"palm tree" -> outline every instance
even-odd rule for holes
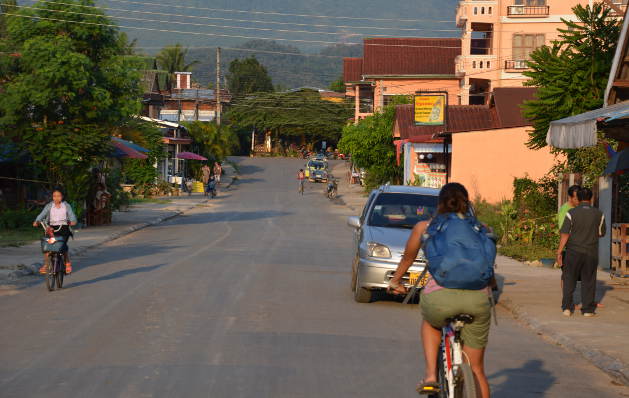
[[[186,64],[185,60],[188,50],[187,48],[183,48],[178,42],[175,46],[165,46],[158,54],[156,58],[159,68],[168,72],[168,76],[172,77],[175,72],[188,72],[195,65],[200,62],[196,60]],[[168,89],[171,89],[171,78],[169,78],[167,82]]]

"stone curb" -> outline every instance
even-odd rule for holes
[[[178,210],[174,210],[174,213],[156,218],[150,221],[133,225],[122,230],[112,233],[101,239],[88,245],[74,249],[70,249],[70,254],[73,256],[78,256],[95,247],[107,242],[115,240],[147,227],[159,224],[163,222],[176,217],[186,212],[191,210],[200,204],[208,203],[208,199],[205,199],[191,206]],[[42,262],[36,262],[28,265],[22,264],[18,264],[14,267],[20,268],[11,272],[6,275],[6,279],[10,281],[14,281],[21,277],[36,274],[38,274]]]
[[[560,345],[571,351],[579,354],[585,359],[620,383],[629,386],[629,364],[623,362],[601,351],[591,347],[578,344],[570,338],[563,335],[546,327],[536,318],[532,316],[522,309],[520,305],[505,297],[501,297],[498,305],[509,311],[514,318],[521,322],[530,329],[536,332],[549,341],[555,344]]]

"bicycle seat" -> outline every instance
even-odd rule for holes
[[[473,322],[474,318],[472,315],[466,314],[460,314],[453,317],[446,319],[446,323],[452,323],[461,322],[464,324],[469,324]]]

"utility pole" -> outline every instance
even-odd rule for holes
[[[221,99],[220,95],[221,85],[220,79],[221,75],[220,68],[220,64],[221,48],[217,46],[216,53],[216,85],[215,89],[216,107],[216,122],[219,127],[221,124]]]

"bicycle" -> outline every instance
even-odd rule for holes
[[[65,273],[65,265],[63,257],[63,253],[68,249],[64,238],[55,236],[49,237],[44,236],[41,240],[42,251],[47,254],[45,262],[46,262],[46,286],[49,291],[54,291],[56,286],[57,289],[61,289],[63,285]],[[41,224],[46,234],[49,226],[42,222]]]
[[[473,316],[466,314],[460,314],[448,319],[442,329],[442,338],[439,350],[438,362],[438,381],[440,392],[427,396],[433,398],[478,398],[475,379],[473,372],[469,363],[464,360],[465,354],[462,348],[463,342],[461,338],[461,331],[465,325],[473,322]]]

